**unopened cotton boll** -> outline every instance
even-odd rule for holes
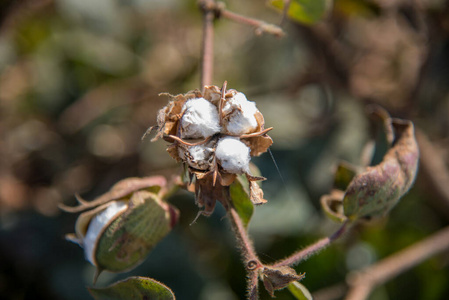
[[[254,102],[248,101],[246,97],[243,93],[237,92],[234,96],[228,99],[223,107],[223,112],[226,117],[228,121],[225,127],[229,134],[235,135],[239,135],[253,132],[257,128],[258,124],[255,115],[258,111]]]
[[[221,127],[220,127],[217,107],[205,99],[203,98],[194,98],[185,102],[182,109],[183,115],[181,121],[181,127],[182,129],[181,138],[206,138],[211,136],[220,131]]]
[[[250,152],[250,148],[238,139],[239,138],[230,137],[226,137],[218,140],[217,147],[215,153],[216,157],[223,169],[227,172],[237,174],[245,173],[249,172]]]
[[[86,259],[94,265],[95,265],[94,258],[95,254],[94,252],[97,244],[97,240],[99,236],[102,232],[104,227],[109,224],[112,219],[127,208],[127,201],[113,201],[107,208],[95,216],[91,221],[83,241],[83,246],[85,254]]]

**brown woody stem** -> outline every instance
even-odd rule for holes
[[[293,266],[306,259],[313,255],[314,255],[323,250],[327,247],[334,241],[339,238],[345,233],[347,228],[348,222],[345,222],[336,232],[329,237],[324,238],[309,246],[297,252],[286,258],[279,261],[272,265],[274,267],[289,266]]]

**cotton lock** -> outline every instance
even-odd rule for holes
[[[182,160],[186,161],[190,167],[201,170],[207,170],[210,166],[211,161],[213,157],[212,156],[214,150],[210,146],[209,144],[205,144],[201,145],[182,147],[178,147],[178,153]]]
[[[256,107],[255,103],[251,101],[248,101],[246,97],[243,93],[237,92],[234,96],[227,100],[223,108],[223,113],[228,122],[225,125],[226,129],[230,135],[240,135],[252,132],[257,129],[258,123],[255,114],[260,111]]]
[[[229,173],[240,174],[249,172],[250,152],[249,147],[242,142],[237,138],[231,137],[225,137],[218,141],[216,150],[215,154],[217,159],[224,170]]]
[[[219,123],[219,119],[217,107],[210,102],[203,98],[195,98],[189,100],[184,103],[182,110],[181,129],[181,137],[189,139],[192,138],[206,138],[220,132],[221,128]]]
[[[127,208],[127,201],[114,201],[104,210],[93,218],[89,224],[89,226],[83,241],[83,246],[85,254],[86,259],[94,265],[97,265],[94,261],[95,254],[94,253],[99,236],[102,232],[104,227],[108,225],[113,218],[122,212]]]

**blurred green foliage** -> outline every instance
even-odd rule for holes
[[[201,16],[195,1],[155,0],[110,1],[60,0],[15,1],[6,0],[0,7],[0,299],[90,299],[86,286],[92,286],[94,267],[84,260],[82,249],[64,240],[64,234],[72,232],[76,216],[59,212],[58,203],[75,204],[74,194],[79,193],[86,199],[92,199],[106,191],[117,181],[126,177],[179,174],[182,169],[165,151],[164,142],[140,141],[148,126],[156,124],[156,112],[165,105],[166,98],[156,96],[163,91],[175,94],[198,88],[201,33]],[[449,3],[443,0],[425,1],[419,6],[407,1],[385,1],[337,0],[320,23],[314,26],[291,22],[286,25],[287,36],[279,40],[267,35],[256,36],[251,28],[225,20],[216,20],[214,84],[220,86],[226,79],[229,87],[244,92],[250,100],[255,101],[265,117],[266,126],[274,126],[272,151],[282,175],[282,181],[268,153],[253,160],[267,179],[262,185],[268,203],[255,209],[249,229],[262,260],[272,262],[334,231],[337,227],[323,216],[318,199],[331,190],[334,166],[342,159],[358,165],[364,146],[374,135],[364,112],[366,103],[382,104],[393,116],[412,120],[440,151],[444,161],[448,162],[449,112]],[[219,206],[210,218],[201,218],[189,227],[197,212],[193,195],[180,191],[170,201],[181,210],[181,219],[174,231],[158,245],[141,266],[126,274],[103,273],[98,282],[100,287],[132,275],[152,277],[170,287],[179,299],[245,299],[245,272],[223,209]],[[420,172],[415,185],[386,219],[358,226],[351,234],[317,256],[297,266],[296,270],[307,274],[302,283],[312,292],[344,281],[347,273],[373,263],[418,241],[449,224],[448,201],[435,186],[430,172]],[[370,299],[449,299],[448,256],[442,255],[431,259],[378,288]],[[225,3],[230,10],[277,24],[282,17],[259,1],[229,1]],[[293,299],[288,290],[276,292],[277,299]],[[271,299],[264,290],[260,298]]]

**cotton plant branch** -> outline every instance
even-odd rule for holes
[[[210,1],[200,1],[199,6],[203,13],[203,36],[202,40],[201,67],[201,73],[200,84],[202,89],[207,85],[211,85],[213,77],[213,72],[214,34],[214,29],[213,22],[215,18],[215,14],[213,8],[211,5]]]
[[[274,290],[283,288],[291,282],[302,279],[304,274],[297,275],[290,267],[308,258],[313,255],[318,253],[343,235],[346,231],[349,224],[345,222],[336,232],[329,237],[322,239],[315,243],[272,265],[266,265],[261,262],[256,253],[253,244],[241,219],[235,209],[231,206],[228,211],[229,218],[237,240],[238,246],[240,250],[247,273],[248,283],[248,299],[254,300],[258,298],[258,279],[264,280],[264,285],[268,292],[272,295]],[[269,281],[268,286],[272,288],[267,288],[267,281]]]
[[[214,15],[218,18],[225,18],[238,23],[251,26],[255,28],[257,34],[267,33],[273,35],[277,37],[281,37],[285,35],[285,34],[281,27],[266,22],[258,19],[252,18],[235,13],[225,8],[224,2],[219,2],[212,0],[200,0],[199,3],[203,10],[212,11]]]
[[[376,287],[384,283],[433,256],[449,249],[449,227],[447,227],[419,242],[412,245],[405,249],[382,260],[378,263],[356,272],[349,275],[347,281],[351,288],[346,296],[345,300],[360,300],[367,299],[372,290]]]
[[[231,224],[237,239],[239,248],[241,252],[247,273],[248,287],[247,293],[248,299],[253,300],[258,299],[258,290],[259,270],[263,268],[263,265],[260,261],[255,251],[251,240],[248,235],[247,230],[244,226],[242,221],[236,210],[232,206],[228,212]]]
[[[342,236],[346,232],[349,225],[348,220],[341,225],[341,226],[335,233],[328,237],[326,237],[305,248],[294,253],[292,255],[277,262],[272,265],[274,267],[289,266],[293,266],[310,257],[320,252],[329,246],[333,242]]]

